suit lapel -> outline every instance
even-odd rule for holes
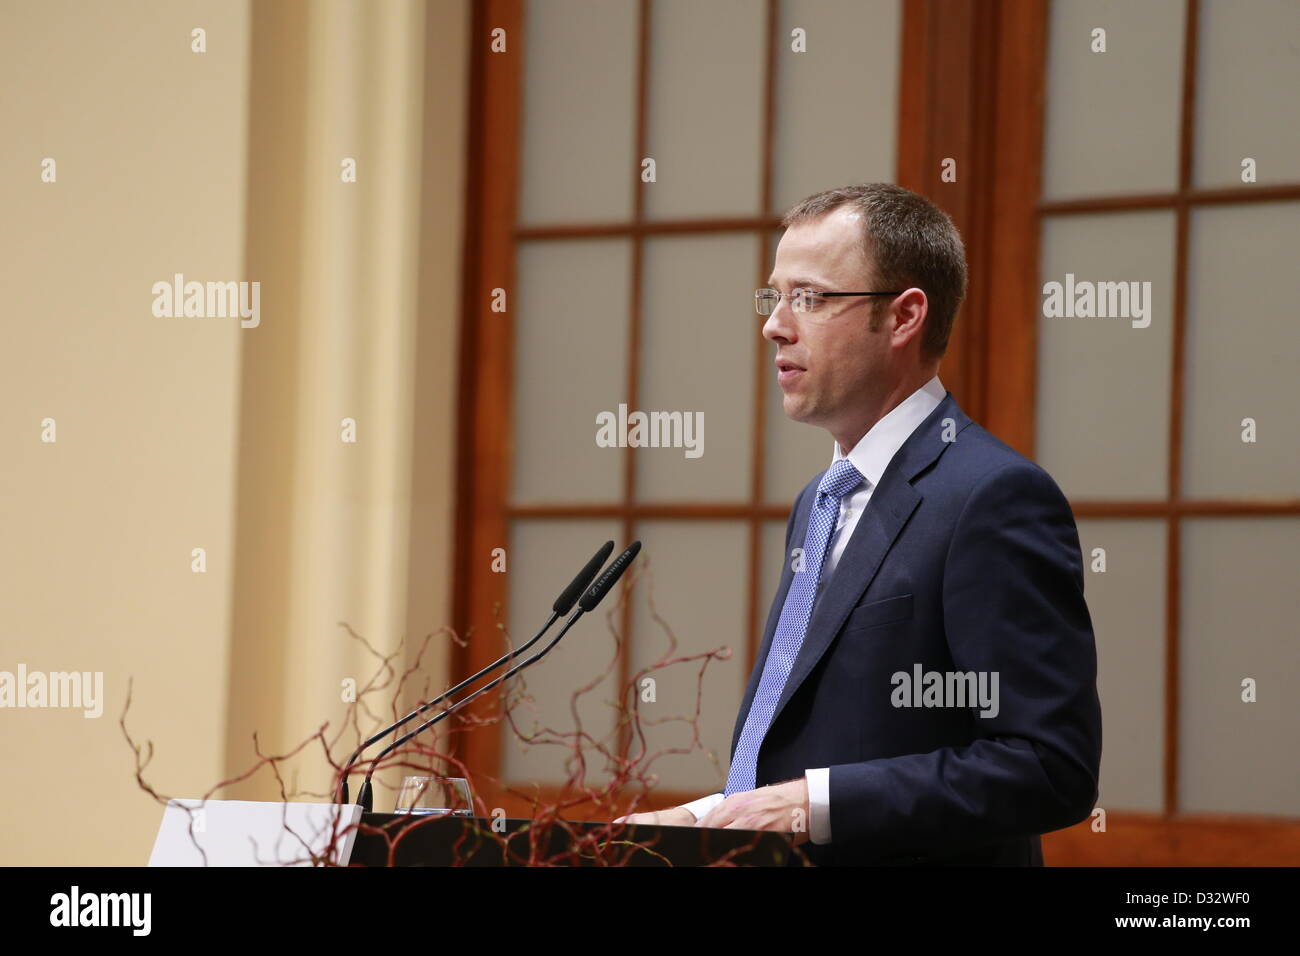
[[[869,586],[902,529],[923,500],[911,482],[935,462],[959,432],[971,423],[949,393],[903,444],[881,477],[823,594],[817,604],[802,645],[774,712],[772,725],[839,632],[847,616]],[[745,722],[793,575],[787,560],[762,643],[733,734],[732,753]],[[803,543],[815,493],[805,494],[791,540]]]

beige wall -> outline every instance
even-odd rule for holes
[[[380,649],[447,622],[455,402],[455,339],[466,91],[468,3],[386,3],[382,18],[360,3],[6,3],[0,10],[0,119],[7,145],[0,157],[0,286],[7,292],[0,370],[0,432],[7,442],[0,477],[0,671],[103,671],[105,701],[98,719],[67,709],[1,709],[0,864],[138,864],[146,861],[162,810],[135,785],[133,758],[119,727],[129,679],[135,683],[127,727],[155,750],[145,778],[168,795],[197,796],[248,766],[253,728],[273,751],[344,715],[338,684],[368,667],[336,622],[347,621]],[[260,325],[243,329],[236,318],[155,317],[151,285],[178,272],[198,281],[260,281]],[[317,752],[296,766],[298,789],[325,791],[330,770]],[[339,183],[341,157],[358,158],[359,183]],[[19,823],[27,814],[76,823],[42,829]],[[339,441],[339,420],[358,421],[358,442]],[[421,678],[440,682],[445,660],[437,653]],[[206,29],[207,53],[190,52],[190,31]],[[239,795],[275,793],[265,773]],[[44,157],[57,161],[57,183],[40,182]],[[206,573],[191,571],[193,548],[206,549]],[[440,287],[439,308],[420,308],[429,287]],[[46,417],[56,421],[57,442],[41,441]]]

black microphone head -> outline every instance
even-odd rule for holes
[[[641,548],[640,540],[634,542],[612,562],[599,578],[581,597],[579,605],[583,612],[590,612],[599,604],[637,555]]]
[[[561,615],[567,614],[572,608],[584,590],[588,587],[612,552],[615,543],[611,540],[606,542],[596,553],[555,601],[553,607],[554,612]]]

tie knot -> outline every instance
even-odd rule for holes
[[[833,464],[825,473],[818,487],[818,494],[834,498],[840,498],[863,482],[863,477],[848,459],[841,459]]]

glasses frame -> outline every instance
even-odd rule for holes
[[[779,305],[773,307],[771,312],[763,312],[760,308],[760,296],[769,299],[773,297],[786,298],[793,300],[807,299],[815,296],[821,298],[900,295],[903,291],[845,292],[802,292],[782,293],[772,288],[761,288],[755,290],[754,297],[756,314],[767,317],[774,314]],[[805,314],[809,314],[812,310],[804,310],[796,309],[792,300],[792,308]]]

